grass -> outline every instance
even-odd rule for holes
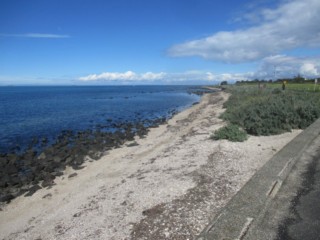
[[[211,137],[211,139],[216,140],[222,139],[226,139],[235,142],[242,142],[248,139],[247,134],[244,130],[240,129],[237,125],[232,124],[228,124],[228,125],[217,130]]]
[[[320,83],[316,84],[312,83],[292,83],[288,82],[286,85],[286,90],[302,91],[315,92],[320,92]],[[275,88],[282,89],[282,83],[274,82],[276,83],[261,83],[261,85],[265,84],[266,88]],[[254,82],[252,83],[242,83],[238,86],[244,87],[245,86],[249,87],[254,87],[258,88],[258,83]]]
[[[315,85],[314,83],[287,83],[286,85],[286,89],[289,90],[302,91],[319,92],[320,92],[320,85],[318,84]],[[282,89],[282,84],[280,83],[273,83],[271,84],[267,84],[267,87],[276,88]]]
[[[232,94],[228,101],[224,105],[226,110],[221,117],[229,123],[243,130],[247,133],[253,135],[272,135],[281,133],[295,129],[304,129],[320,117],[320,96],[319,92],[305,91],[293,91],[288,89],[284,91],[280,90],[282,88],[269,88],[259,89],[255,86],[251,85],[247,86],[229,86],[228,89]],[[214,139],[225,139],[225,136],[216,131]],[[231,137],[226,139],[231,139]]]

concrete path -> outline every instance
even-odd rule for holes
[[[247,234],[244,239],[263,239],[268,240],[272,239],[283,240],[302,240],[300,239],[316,240],[320,240],[320,166],[320,136],[318,136],[308,148],[304,152],[295,165],[273,200],[272,200],[262,218],[258,219]]]
[[[203,231],[199,236],[197,240],[212,239],[226,240],[243,239],[253,240],[290,239],[320,239],[319,228],[320,230],[320,205],[319,201],[320,197],[320,163],[318,164],[320,155],[319,151],[320,143],[320,119],[319,119],[289,143],[262,167],[246,184],[235,196],[220,213],[215,216],[213,220]]]

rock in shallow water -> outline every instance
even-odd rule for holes
[[[45,147],[39,155],[31,146],[24,153],[10,154],[0,154],[0,202],[9,202],[14,198],[27,192],[26,196],[32,196],[37,190],[41,189],[40,184],[43,188],[53,186],[55,177],[63,175],[66,166],[71,166],[74,170],[78,170],[84,168],[83,163],[90,159],[98,160],[102,157],[104,152],[120,147],[128,140],[134,140],[134,136],[144,137],[148,132],[148,128],[144,126],[155,127],[164,122],[165,118],[157,121],[150,121],[135,123],[124,122],[114,124],[117,130],[114,132],[92,131],[92,130],[73,133],[70,131],[65,131],[53,145]],[[47,142],[47,139],[43,139],[39,142]],[[128,145],[135,146],[136,142]]]

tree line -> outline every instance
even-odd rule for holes
[[[291,83],[314,83],[315,79],[318,79],[316,78],[306,79],[299,74],[298,75],[291,78],[280,78],[276,80],[271,80],[273,79],[267,80],[261,80],[257,79],[251,80],[246,80],[236,81],[236,84],[256,83],[281,83],[285,81]]]

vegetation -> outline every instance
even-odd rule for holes
[[[222,81],[220,84],[220,86],[227,85],[228,85],[228,82],[226,81]]]
[[[244,130],[240,129],[237,125],[232,124],[228,124],[228,125],[217,130],[211,137],[212,139],[216,140],[223,139],[227,139],[234,142],[242,142],[246,140],[247,138],[247,134]]]
[[[215,132],[213,139],[228,139],[232,141],[239,141],[237,138],[241,128],[247,133],[253,135],[271,135],[278,134],[295,129],[304,129],[320,117],[320,93],[311,91],[299,91],[281,90],[281,85],[277,88],[266,88],[260,89],[256,86],[229,86],[228,89],[232,94],[229,99],[224,105],[226,111],[220,116],[230,124],[226,127]]]
[[[286,87],[284,87],[288,90],[307,91],[311,91],[320,92],[320,83],[319,81],[316,85],[315,82],[316,79],[305,79],[303,78],[299,75],[296,76],[292,78],[286,78],[274,80],[260,80],[256,79],[252,81],[246,80],[241,81],[237,81],[236,84],[242,86],[247,85],[254,86],[252,85],[258,86],[260,83],[260,86],[264,86],[272,88],[281,88],[283,82],[286,82]]]
[[[316,92],[320,92],[320,85],[318,84],[315,85],[314,83],[301,83],[303,84],[296,83],[292,83],[290,82],[286,84],[286,88],[287,90],[302,91]],[[275,83],[271,84],[268,84],[267,87],[275,88],[279,88],[280,89],[282,85],[281,83]]]

